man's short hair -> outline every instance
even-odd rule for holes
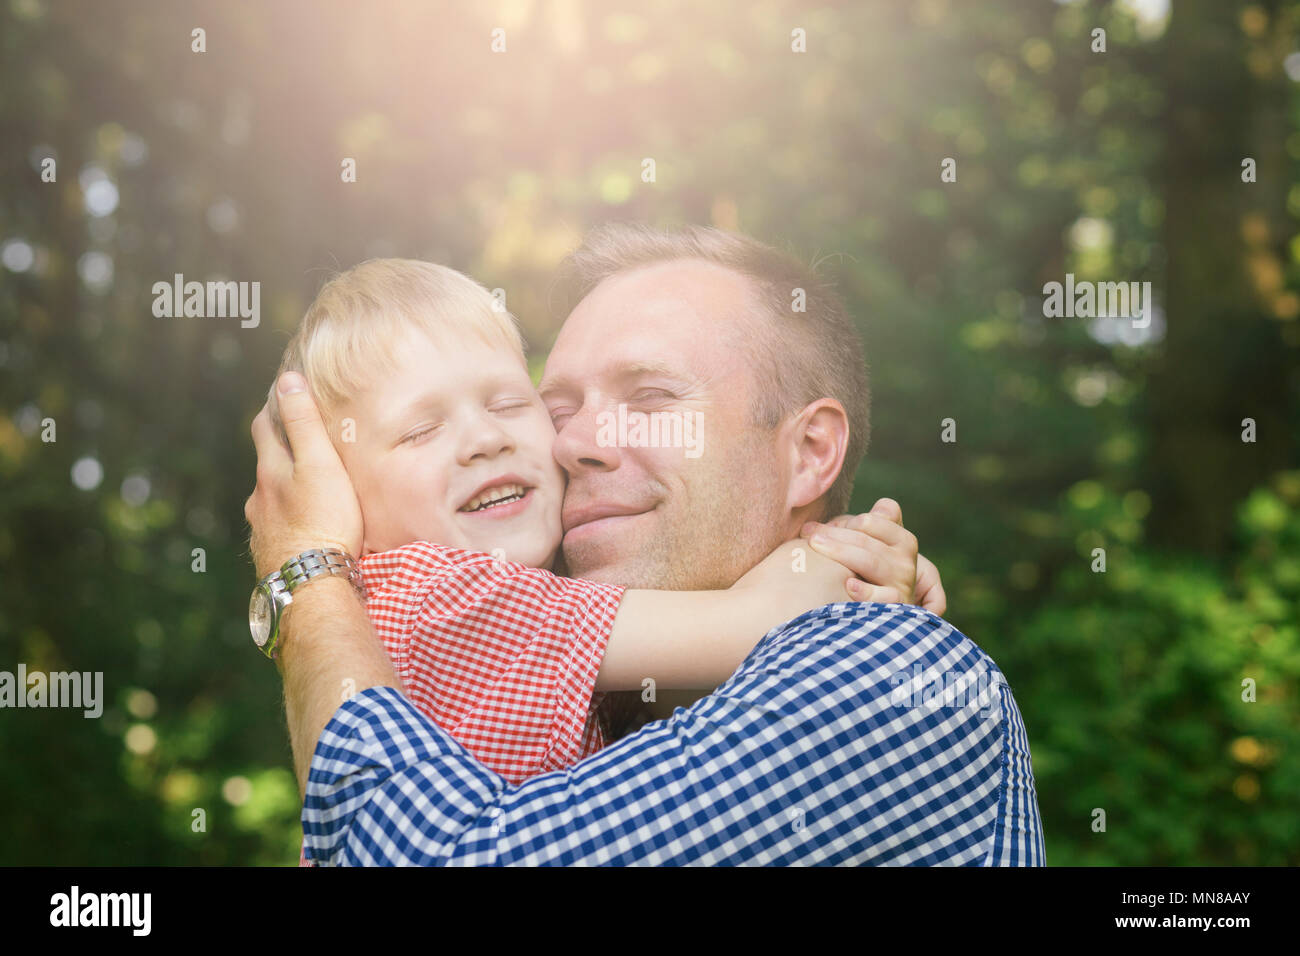
[[[301,371],[326,421],[337,406],[394,368],[394,354],[405,330],[419,330],[451,349],[471,335],[488,344],[516,352],[521,363],[525,363],[522,338],[514,319],[483,286],[456,270],[427,261],[393,258],[367,260],[328,280],[305,313],[299,329],[286,348],[276,378],[288,371]],[[274,380],[267,399],[272,423],[287,446]]]
[[[812,266],[753,238],[694,224],[670,231],[634,223],[613,223],[600,225],[589,232],[581,246],[570,255],[561,270],[560,286],[565,296],[564,307],[570,310],[606,278],[640,266],[679,260],[701,260],[723,266],[749,279],[761,312],[751,334],[741,339],[751,353],[754,391],[750,414],[755,425],[771,429],[818,398],[835,398],[844,407],[850,428],[843,468],[826,495],[826,518],[848,510],[855,474],[868,445],[870,425],[870,388],[861,337],[833,285]],[[803,311],[796,311],[797,290],[802,290]]]

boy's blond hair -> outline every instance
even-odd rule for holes
[[[330,279],[320,290],[285,352],[275,379],[288,370],[302,373],[324,419],[328,422],[337,407],[377,377],[394,370],[394,350],[406,330],[419,330],[450,349],[469,332],[485,342],[512,349],[524,363],[523,342],[514,317],[481,284],[451,268],[420,260],[387,258],[367,260]],[[275,428],[288,447],[273,380],[267,405]]]

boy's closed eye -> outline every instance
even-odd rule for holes
[[[426,438],[442,428],[442,423],[437,424],[421,426],[399,439],[398,445],[411,444],[416,444],[422,441]]]
[[[489,410],[495,412],[504,412],[528,408],[532,407],[532,403],[528,400],[519,398],[512,398],[498,401],[489,406]]]
[[[532,404],[528,399],[517,397],[500,399],[489,404],[488,411],[494,413],[504,413],[529,408]],[[442,429],[445,423],[439,422],[438,423],[422,425],[408,433],[398,440],[398,445],[419,443],[434,432]]]

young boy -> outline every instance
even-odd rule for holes
[[[646,591],[561,577],[549,572],[559,554],[564,476],[551,454],[555,428],[528,375],[519,330],[486,290],[461,273],[432,263],[387,259],[366,261],[325,284],[286,350],[280,370],[303,373],[355,489],[365,526],[360,566],[368,611],[410,700],[490,768],[512,783],[569,766],[604,747],[605,737],[594,714],[604,691],[640,689],[648,677],[661,689],[714,686],[726,680],[768,630],[816,607],[845,600],[849,570],[805,547],[806,570],[793,572],[790,542],[779,548],[728,590],[705,592]],[[893,566],[911,572],[917,555],[899,544]],[[273,386],[268,399],[272,420],[284,436]],[[907,588],[901,580],[870,583]]]

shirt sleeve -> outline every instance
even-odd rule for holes
[[[377,593],[367,606],[374,620],[403,620],[395,656],[408,698],[484,762],[513,781],[575,764],[581,758],[595,684],[624,588],[561,576],[482,554],[424,544],[405,548],[398,585]]]
[[[990,659],[949,624],[915,607],[870,604],[827,606],[767,635],[728,682],[696,704],[648,726],[566,771],[535,777],[515,787],[489,771],[392,688],[371,688],[344,703],[324,730],[313,758],[302,817],[308,857],[334,865],[943,864],[987,865],[1007,861],[994,845],[1006,841],[1008,807],[1016,807],[1015,832],[1024,839],[1020,863],[1041,861],[1041,835],[1022,725],[1006,708],[1005,680]],[[1023,745],[1025,761],[1005,749],[1009,727]],[[939,703],[924,696],[938,673]]]

